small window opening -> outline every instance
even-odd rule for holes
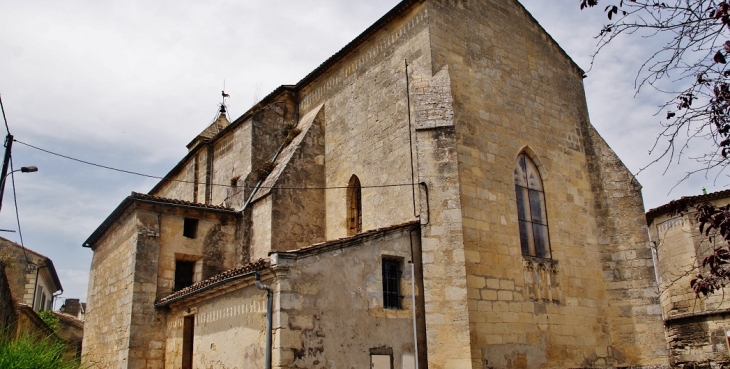
[[[347,210],[348,236],[356,235],[362,231],[362,211],[361,188],[360,182],[357,176],[353,175],[350,180],[348,185],[347,192],[348,209]]]
[[[175,276],[175,283],[174,290],[177,291],[187,287],[193,284],[195,268],[195,261],[176,261]]]
[[[196,238],[198,225],[198,219],[190,218],[185,218],[184,223],[183,236],[193,239]]]
[[[400,280],[401,276],[400,265],[400,261],[395,259],[383,259],[382,264],[383,295],[384,307],[390,309],[401,309]]]

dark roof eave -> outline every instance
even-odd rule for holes
[[[135,197],[136,196],[145,196],[152,197],[154,196],[133,193],[132,195],[125,198],[118,206],[87,239],[82,246],[94,249],[92,245],[99,241],[108,230],[126,211],[132,204],[137,203],[168,206],[192,209],[206,212],[221,213],[237,216],[241,214],[233,209],[226,209],[218,207],[212,207],[201,204],[197,205],[193,204],[166,202],[167,199],[159,198],[157,201],[153,200]]]
[[[54,265],[51,259],[46,257],[45,261],[45,265],[48,269],[54,282],[58,289],[55,291],[52,292],[54,293],[59,291],[63,291],[63,288]]]

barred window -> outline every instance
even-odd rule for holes
[[[523,255],[545,258],[551,258],[551,251],[550,246],[544,193],[542,181],[538,169],[532,160],[523,153],[519,155],[514,172],[514,176],[521,248]]]
[[[396,259],[383,259],[382,262],[383,297],[385,308],[394,309],[401,309],[400,281],[401,276],[400,265],[400,261]]]

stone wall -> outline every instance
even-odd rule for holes
[[[583,129],[589,126],[580,71],[516,1],[432,1],[430,10],[433,74],[448,67],[452,94],[466,265],[472,368],[516,368],[548,365],[558,367],[662,364],[667,360],[645,228],[641,224],[643,210],[640,192],[635,180],[598,136]],[[517,157],[523,151],[539,166],[544,184],[553,261],[525,258],[521,256],[513,175]],[[540,293],[534,274],[539,269],[551,274],[552,286]],[[619,278],[603,276],[604,267],[621,274]],[[611,255],[621,259],[608,267]],[[591,173],[601,172],[598,179]],[[585,147],[593,144],[593,152]]]
[[[680,216],[672,216],[668,214],[657,214],[652,218],[649,227],[656,251],[657,269],[660,288],[660,297],[663,315],[666,322],[669,349],[674,364],[683,368],[700,362],[707,367],[718,367],[722,364],[730,362],[726,333],[730,324],[730,303],[726,299],[727,288],[705,298],[697,298],[690,285],[691,280],[700,273],[702,260],[710,254],[715,245],[699,232],[694,212]],[[729,199],[713,199],[712,203],[718,206],[728,205]]]
[[[89,278],[88,297],[86,315],[86,330],[83,340],[83,362],[92,365],[101,365],[101,367],[127,367],[130,341],[133,290],[138,232],[136,215],[130,213],[120,219],[119,223],[95,246]]]
[[[11,329],[17,321],[17,313],[15,309],[15,301],[10,289],[7,279],[4,264],[0,261],[0,341],[7,336]]]
[[[428,59],[428,45],[427,18],[420,5],[407,14],[394,20],[389,26],[376,32],[362,45],[345,57],[324,74],[303,88],[300,94],[302,114],[306,114],[321,103],[325,103],[325,169],[326,187],[333,188],[326,191],[326,240],[347,236],[347,213],[346,188],[353,173],[359,178],[362,188],[362,230],[369,230],[404,222],[414,218],[412,189],[409,185],[411,178],[405,61]]]

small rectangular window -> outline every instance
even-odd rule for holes
[[[400,261],[396,259],[382,259],[382,266],[383,292],[384,307],[391,309],[401,309],[400,281],[401,274],[400,267]]]
[[[377,355],[371,354],[371,363],[370,367],[373,369],[392,369],[392,360],[390,355]]]
[[[190,218],[185,218],[184,223],[183,236],[193,239],[196,238],[197,231],[198,225],[198,219]]]
[[[191,261],[180,261],[176,261],[175,276],[175,283],[174,290],[177,291],[187,287],[193,284],[194,275],[195,267],[195,262]]]

